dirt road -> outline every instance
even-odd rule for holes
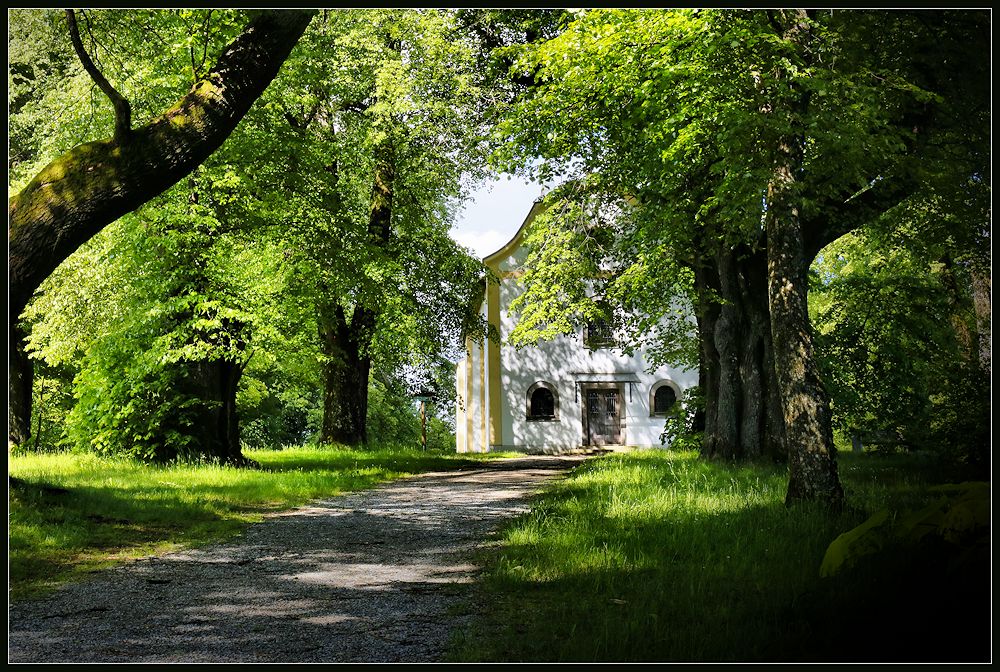
[[[464,626],[469,617],[462,605],[476,571],[469,553],[505,520],[527,510],[529,494],[582,460],[583,456],[540,456],[490,462],[471,470],[425,474],[273,516],[228,543],[143,560],[97,574],[84,582],[65,587],[45,599],[13,605],[10,611],[9,662],[152,662],[245,662],[430,661],[440,659],[453,628]]]

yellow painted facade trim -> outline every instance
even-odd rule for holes
[[[491,445],[502,445],[503,439],[501,404],[500,342],[488,339],[480,347],[479,368],[481,428],[480,447],[476,448],[473,431],[474,413],[466,412],[468,449],[487,452]],[[500,264],[520,247],[526,228],[545,207],[540,198],[534,204],[517,232],[502,248],[483,259],[483,263],[498,278],[520,277],[522,271],[500,271]],[[486,301],[486,315],[488,322],[500,333],[499,284],[486,279],[485,296],[481,295],[481,301]],[[467,360],[467,384],[470,410],[473,391],[473,350],[475,346],[469,338],[467,345],[469,354]],[[481,310],[482,303],[478,303],[477,310]],[[490,419],[487,424],[487,412]]]
[[[472,362],[474,345],[471,338],[467,338],[466,376],[465,374],[467,392],[466,397],[467,401],[466,408],[466,429],[465,452],[472,451],[473,433],[473,411],[474,407],[473,402],[473,366]]]
[[[485,348],[481,347],[479,359],[479,381],[480,403],[481,418],[480,437],[480,448],[479,452],[488,452],[488,447],[486,429],[487,429],[486,416],[486,398],[485,375]]]
[[[487,348],[489,360],[489,377],[488,384],[490,417],[489,438],[489,445],[503,445],[501,414],[501,399],[500,344],[498,340],[489,340]],[[487,317],[489,324],[493,326],[500,335],[499,287],[498,283],[488,283],[487,290]]]

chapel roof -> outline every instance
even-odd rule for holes
[[[530,209],[521,225],[509,241],[496,251],[483,258],[484,265],[496,271],[500,263],[506,259],[518,249],[522,242],[524,234],[528,226],[533,220],[544,208],[544,202],[545,196],[543,195],[535,199]]]

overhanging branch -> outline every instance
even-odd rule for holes
[[[277,73],[316,11],[312,10],[267,10],[256,13],[245,29],[225,50],[209,73],[172,107],[140,128],[132,129],[130,141],[124,145],[117,138],[80,144],[53,160],[8,202],[8,249],[9,319],[16,322],[37,286],[70,254],[109,223],[144,204],[189,174],[223,143]]]
[[[75,51],[85,70],[94,82],[109,99],[113,105],[115,117],[114,141],[120,144],[126,144],[131,136],[131,106],[127,99],[119,92],[114,87],[97,67],[85,49],[81,39],[74,9],[65,10],[71,40]]]

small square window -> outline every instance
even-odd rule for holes
[[[584,329],[584,340],[586,345],[591,348],[609,347],[615,345],[612,325],[609,321],[602,319],[596,319],[587,322]]]

